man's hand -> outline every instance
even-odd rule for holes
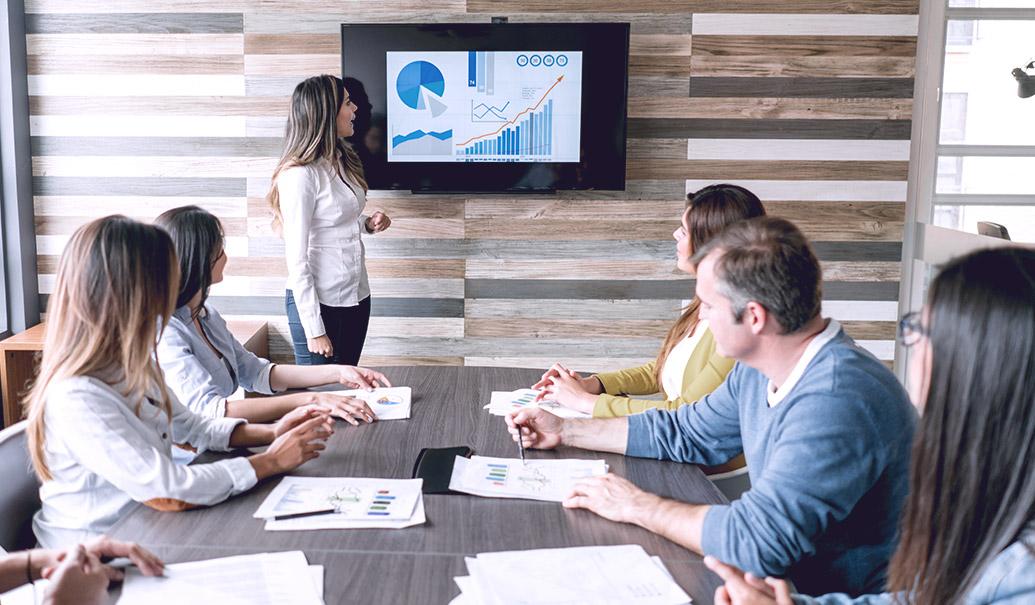
[[[509,413],[505,418],[509,431],[516,443],[520,439],[524,448],[551,449],[563,444],[563,434],[564,420],[539,408],[526,408],[518,411]]]
[[[562,503],[565,508],[584,508],[612,521],[628,523],[636,523],[643,517],[645,510],[659,500],[658,496],[644,491],[626,479],[611,473],[600,476],[582,478],[576,483],[571,494]]]
[[[763,580],[752,574],[743,572],[735,566],[725,564],[712,556],[705,556],[704,561],[705,565],[722,579],[726,583],[716,590],[714,600],[717,605],[793,605],[789,588],[786,581],[770,577]]]

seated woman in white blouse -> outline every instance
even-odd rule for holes
[[[168,390],[152,356],[164,322],[174,309],[179,273],[172,241],[163,230],[118,215],[95,220],[76,231],[62,255],[49,305],[41,367],[28,398],[30,455],[40,482],[41,509],[32,519],[36,538],[47,549],[84,542],[106,531],[139,502],[160,510],[173,511],[214,504],[254,486],[259,480],[288,471],[317,456],[334,427],[327,409],[312,405],[295,410],[273,425],[251,424],[242,419],[210,418],[191,413]],[[186,443],[201,449],[220,450],[270,444],[265,453],[188,466],[174,463],[171,453],[173,443]]]
[[[319,404],[353,424],[376,421],[376,417],[367,404],[360,400],[329,393],[312,391],[230,401],[226,399],[241,385],[248,391],[270,394],[289,388],[302,388],[339,382],[350,388],[373,388],[381,384],[391,386],[385,375],[372,370],[344,365],[303,366],[276,364],[254,355],[237,342],[216,310],[205,303],[211,285],[222,281],[227,258],[223,245],[224,238],[222,225],[217,217],[197,206],[184,206],[164,212],[153,223],[171,235],[179,259],[180,279],[176,307],[158,345],[157,358],[168,385],[184,405],[196,413],[210,417],[239,417],[254,422],[274,420],[301,405]]]

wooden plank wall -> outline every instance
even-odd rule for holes
[[[145,220],[182,203],[201,204],[222,218],[228,234],[228,278],[214,289],[212,301],[228,316],[269,319],[272,354],[279,361],[291,360],[283,307],[283,243],[270,234],[264,196],[277,158],[290,91],[305,76],[340,71],[338,30],[341,22],[485,22],[500,14],[513,21],[623,21],[632,23],[627,191],[605,193],[563,193],[548,197],[430,197],[371,191],[369,209],[386,211],[395,220],[389,232],[367,239],[374,312],[363,363],[545,366],[558,359],[584,371],[623,367],[650,359],[694,284],[674,269],[672,232],[678,224],[685,192],[718,181],[739,182],[758,193],[773,214],[791,218],[812,238],[825,269],[825,311],[883,360],[892,358],[906,190],[918,0],[511,0],[506,3],[484,0],[25,0],[36,221],[41,293],[51,292],[56,260],[73,229],[95,217],[118,212]]]

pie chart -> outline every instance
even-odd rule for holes
[[[399,73],[396,83],[397,93],[404,104],[412,109],[419,110],[431,109],[433,117],[437,117],[446,110],[447,106],[442,102],[441,98],[445,91],[445,83],[443,75],[439,68],[427,61],[413,61],[405,66]]]

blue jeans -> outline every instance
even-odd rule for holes
[[[310,352],[308,348],[307,338],[303,329],[291,290],[286,290],[285,304],[294,351],[296,365],[318,365],[329,364],[358,365],[368,328],[370,315],[370,297],[365,298],[354,307],[334,307],[320,304],[320,311],[327,335],[331,341],[333,353],[330,357]]]

